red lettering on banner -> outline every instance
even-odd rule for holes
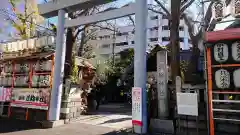
[[[0,90],[0,101],[6,102],[4,101],[10,101],[11,97],[11,88],[7,88],[1,87]]]

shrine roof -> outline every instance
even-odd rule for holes
[[[3,63],[9,61],[17,61],[22,60],[37,59],[46,58],[52,56],[54,53],[54,51],[48,51],[50,52],[45,52],[39,53],[29,54],[21,56],[15,57],[17,56],[11,57],[9,57],[4,59],[0,59],[0,63]]]
[[[211,32],[207,32],[206,35],[206,42],[214,42],[222,40],[229,40],[240,39],[240,28],[230,28],[230,29],[215,31]]]

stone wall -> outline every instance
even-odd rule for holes
[[[61,109],[60,118],[61,119],[66,119],[64,120],[69,119],[67,120],[75,119],[79,117],[81,113],[81,96],[80,98],[81,91],[80,89],[76,87],[72,87],[72,88],[69,89],[71,90],[66,90],[66,88],[62,97]]]

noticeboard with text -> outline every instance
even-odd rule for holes
[[[39,109],[44,110],[48,110],[50,95],[50,89],[43,89],[25,88],[15,88],[17,89],[13,89],[12,94],[11,106],[17,107],[28,108]]]
[[[142,126],[143,122],[142,124],[142,88],[137,87],[133,87],[132,90],[132,124],[135,125]]]

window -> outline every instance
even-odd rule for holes
[[[179,38],[179,42],[184,42],[184,38]]]
[[[102,40],[103,38],[103,36],[99,36],[99,39]]]
[[[105,35],[104,37],[105,39],[109,39],[110,37],[110,35]]]
[[[158,30],[158,27],[152,27],[154,28],[150,28],[150,31]]]
[[[135,41],[131,41],[131,44],[135,44]]]
[[[101,54],[101,56],[105,58],[109,58],[110,55],[108,54]]]
[[[151,16],[150,18],[151,20],[155,20],[158,19],[158,16]]]
[[[110,44],[104,44],[100,47],[103,48],[110,48]]]
[[[180,26],[179,29],[180,31],[184,31],[184,27],[182,26]]]
[[[122,33],[116,33],[116,36],[122,36]]]
[[[168,19],[168,18],[165,14],[164,16],[163,14],[162,19]]]
[[[123,32],[122,35],[128,35],[128,32]]]
[[[120,36],[128,35],[128,32],[124,32],[122,33],[118,33],[115,35]]]
[[[150,38],[150,42],[157,41],[158,41],[158,38]]]
[[[162,41],[170,41],[170,38],[168,37],[164,37],[163,36]]]
[[[162,29],[165,30],[169,30],[169,27],[167,26],[162,26]]]
[[[128,45],[128,42],[123,42],[119,43],[116,43],[116,46],[123,46]]]
[[[90,37],[91,40],[96,40],[98,38],[95,36]]]

